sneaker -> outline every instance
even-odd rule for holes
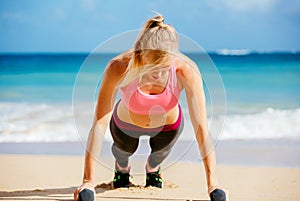
[[[113,187],[116,188],[128,188],[129,186],[129,178],[130,176],[128,172],[121,172],[115,169],[115,173],[113,181]]]
[[[145,187],[151,186],[159,188],[162,188],[162,183],[163,181],[161,177],[161,171],[160,169],[156,172],[150,172],[146,174],[146,185]]]

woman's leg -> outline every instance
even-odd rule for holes
[[[181,120],[180,126],[175,130],[167,131],[163,131],[153,137],[150,138],[150,141],[151,153],[148,159],[148,165],[153,168],[157,167],[158,165],[162,163],[169,154],[170,153],[172,148],[176,142],[180,135],[183,129],[184,123],[183,117]]]
[[[112,137],[114,142],[112,146],[112,152],[115,158],[118,165],[122,168],[127,168],[128,166],[128,162],[129,158],[136,150],[138,146],[139,142],[139,137],[135,138],[128,135],[115,125],[113,118],[112,118],[110,122],[110,129]]]

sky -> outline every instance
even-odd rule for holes
[[[0,0],[0,52],[89,52],[108,39],[122,33],[141,28],[144,22],[158,12],[164,15],[166,23],[173,25],[179,33],[190,38],[207,51],[213,51],[221,49],[245,49],[265,51],[283,51],[300,50],[300,0],[294,0],[172,0],[117,0],[53,0],[49,1],[35,0]]]

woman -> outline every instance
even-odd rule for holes
[[[83,183],[74,193],[75,200],[93,200],[95,183],[94,178],[96,161],[94,157],[99,155],[104,134],[109,124],[113,141],[112,152],[116,160],[115,165],[115,176],[113,182],[114,188],[129,187],[129,180],[130,166],[127,159],[137,150],[140,135],[150,135],[150,142],[151,152],[146,163],[146,186],[151,186],[161,188],[163,184],[160,172],[160,165],[168,155],[183,129],[183,121],[182,112],[178,101],[183,90],[185,90],[190,116],[200,151],[202,155],[206,173],[208,193],[212,200],[218,201],[226,200],[224,191],[219,189],[216,174],[216,159],[212,141],[210,137],[207,123],[205,99],[201,76],[195,63],[178,51],[178,36],[175,29],[170,24],[164,24],[164,17],[159,15],[147,21],[132,49],[119,55],[110,61],[104,73],[98,96],[98,101],[95,113],[95,120],[88,139],[85,161]],[[114,105],[118,89],[120,93],[120,100]]]

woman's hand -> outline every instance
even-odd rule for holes
[[[77,188],[74,192],[74,201],[94,201],[95,192],[94,187],[94,185],[90,182],[84,182],[82,185]]]
[[[219,189],[216,189],[214,190],[210,193],[210,197],[211,201],[226,201],[226,194],[223,190]]]

